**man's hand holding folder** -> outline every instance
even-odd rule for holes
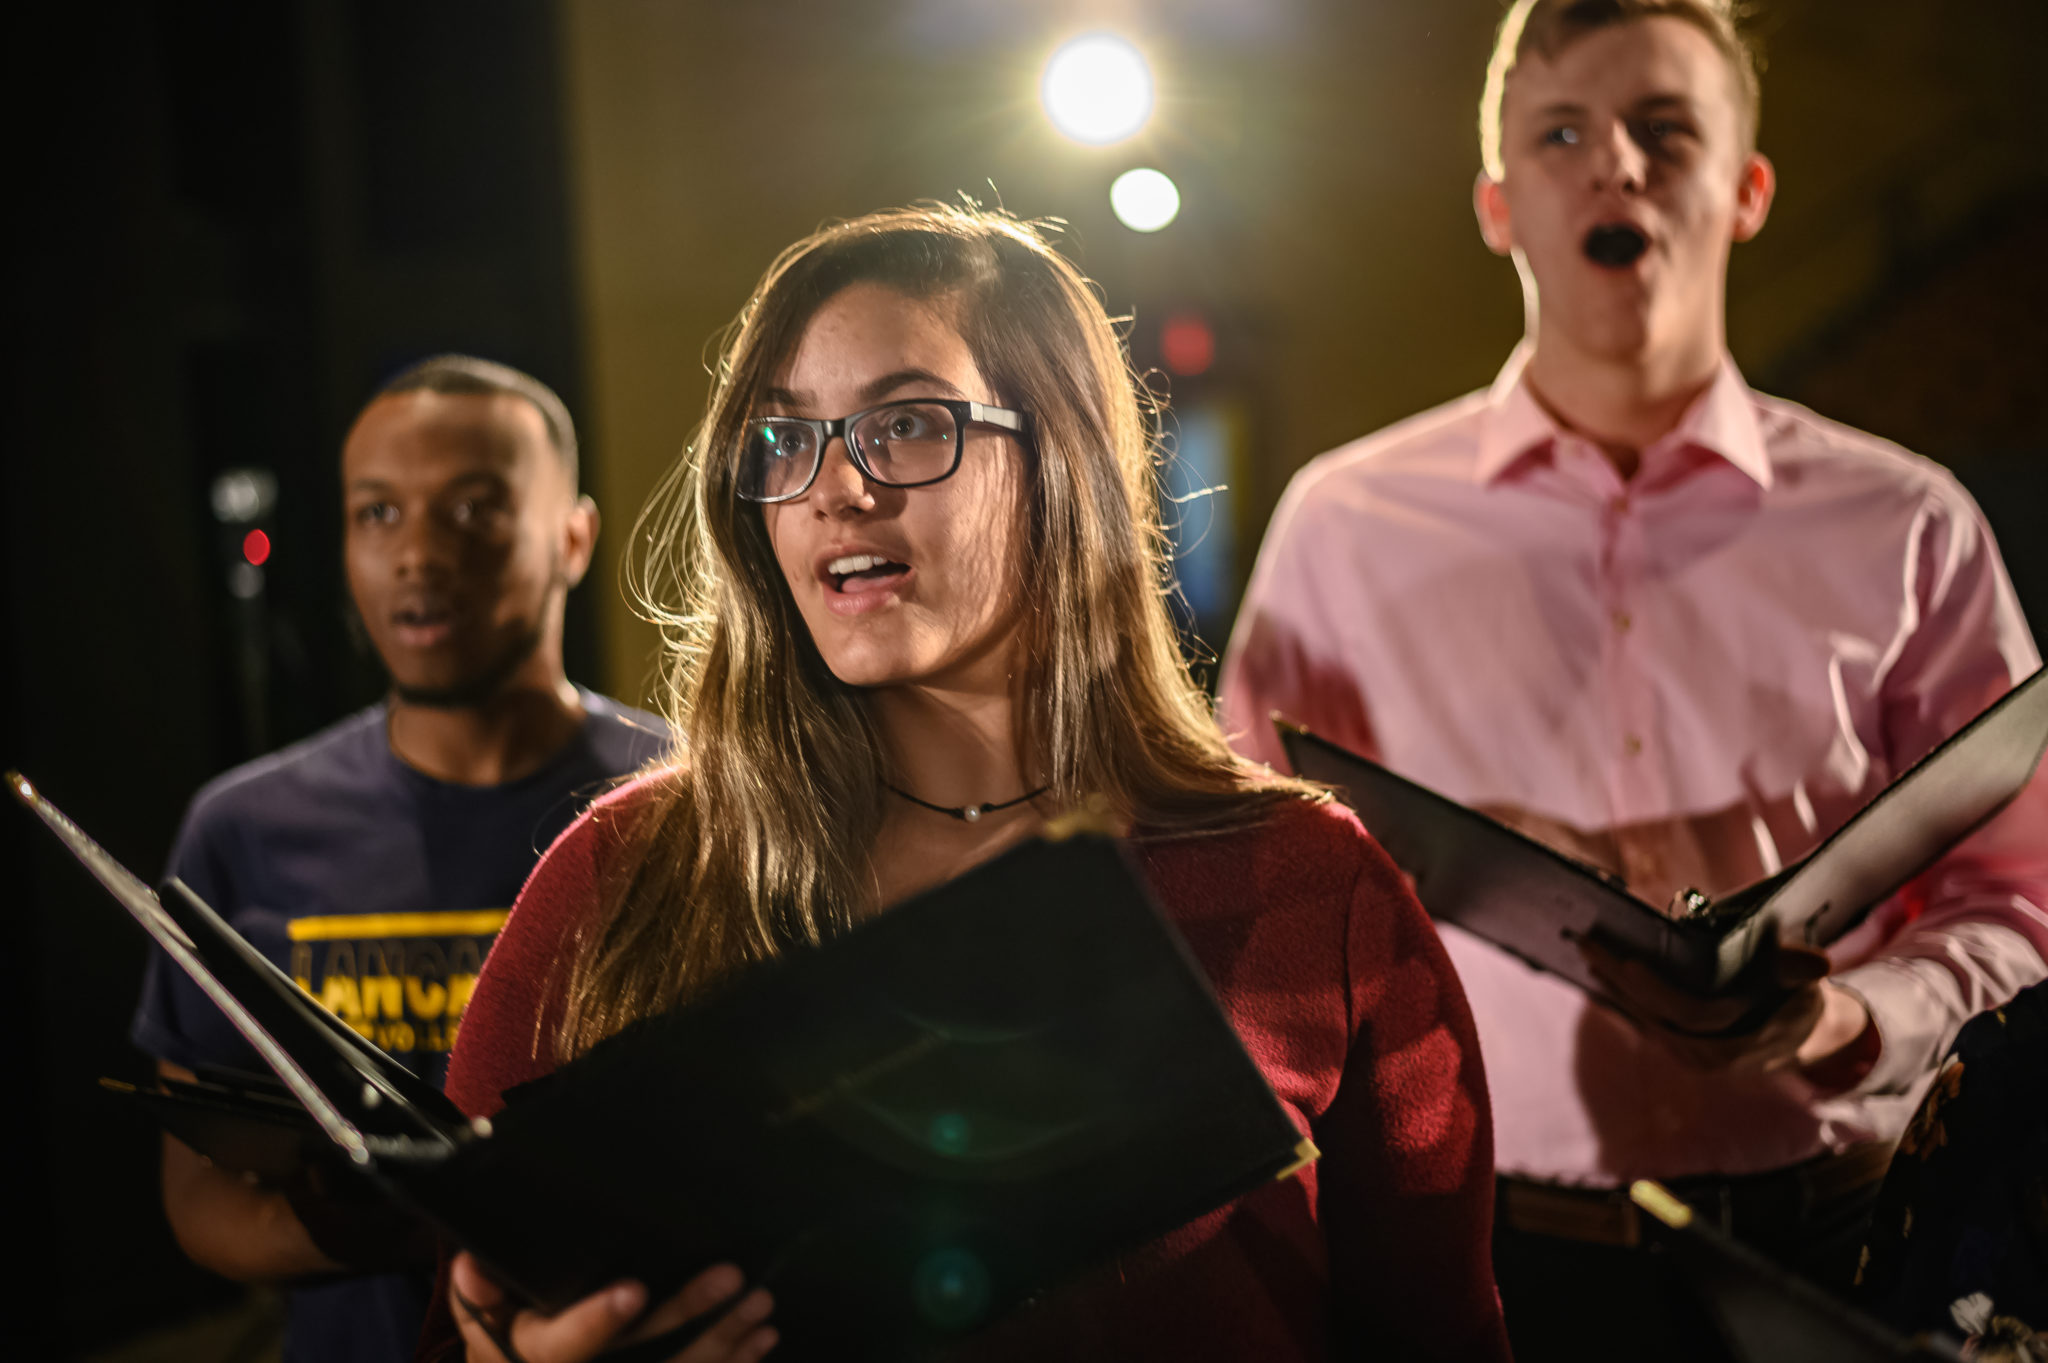
[[[1850,1088],[1875,1064],[1879,1042],[1862,999],[1827,982],[1824,948],[2026,790],[2048,747],[2048,668],[2025,680],[1899,776],[1809,853],[1754,882],[1715,896],[1683,890],[1667,906],[1641,899],[1605,865],[1580,859],[1502,820],[1418,784],[1275,715],[1274,722],[1295,773],[1334,786],[1414,883],[1426,910],[1618,1006],[1703,1069],[1774,1069],[1798,1066],[1825,1089]]]
[[[1798,1068],[1822,1088],[1849,1088],[1874,1059],[1877,1037],[1867,1008],[1853,992],[1828,984],[1829,962],[1823,951],[1779,942],[1768,949],[1772,977],[1781,992],[1775,1007],[1758,1023],[1748,1018],[1756,1006],[1749,996],[1702,997],[1677,988],[1641,960],[1618,955],[1591,937],[1576,943],[1588,968],[1605,986],[1611,999],[1688,1065],[1705,1071],[1772,1072]]]
[[[449,1278],[450,1296],[470,1363],[586,1363],[603,1355],[627,1358],[613,1351],[642,1345],[630,1357],[645,1353],[678,1363],[753,1363],[767,1353],[780,1337],[767,1321],[774,1307],[770,1294],[760,1287],[739,1296],[745,1286],[741,1270],[727,1263],[702,1271],[666,1302],[648,1312],[646,1287],[631,1281],[612,1284],[551,1316],[521,1308],[466,1251],[453,1258]],[[704,1327],[691,1339],[691,1326]]]

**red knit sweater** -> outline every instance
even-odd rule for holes
[[[975,1338],[960,1356],[974,1360],[1136,1360],[1507,1359],[1508,1350],[1490,1264],[1492,1134],[1483,1071],[1467,1003],[1433,928],[1392,864],[1346,809],[1289,802],[1252,829],[1134,844],[1152,891],[1207,972],[1225,1012],[1280,1100],[1324,1156],[1294,1179],[1269,1185],[1060,1290]],[[489,957],[464,1016],[447,1083],[447,1093],[469,1115],[494,1114],[505,1090],[554,1068],[552,1040],[561,1009],[562,964],[630,834],[635,786],[611,794],[560,838],[534,871]],[[429,1323],[422,1354],[435,1357],[454,1339],[445,1307]]]

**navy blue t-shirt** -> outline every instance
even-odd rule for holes
[[[286,750],[232,770],[202,788],[189,808],[167,867],[338,1017],[420,1075],[441,1085],[464,1007],[485,954],[539,855],[594,798],[665,748],[668,731],[652,716],[583,690],[587,718],[581,733],[536,772],[503,786],[471,787],[438,782],[401,762],[390,749],[381,703]],[[409,1275],[380,1273],[292,1291],[284,1356],[289,1363],[386,1363],[411,1357],[431,1285]],[[185,974],[158,951],[149,964],[130,1036],[143,1051],[175,1065],[264,1070],[254,1053]]]

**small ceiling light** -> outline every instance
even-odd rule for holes
[[[1092,145],[1107,145],[1132,136],[1144,126],[1153,109],[1154,95],[1151,73],[1143,57],[1130,42],[1114,34],[1098,33],[1075,38],[1057,50],[1047,64],[1041,82],[1041,98],[1049,118],[1059,130],[1075,140]]]
[[[224,524],[244,524],[261,519],[273,509],[279,499],[276,475],[265,468],[236,468],[224,471],[213,482],[210,492],[211,507],[217,520]]]
[[[1180,208],[1180,194],[1173,181],[1159,170],[1141,168],[1128,171],[1117,177],[1110,189],[1111,206],[1118,220],[1133,230],[1146,233],[1159,231],[1175,220]]]

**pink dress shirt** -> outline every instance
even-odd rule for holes
[[[1276,709],[1418,781],[1615,871],[1653,905],[1688,886],[1717,894],[1757,879],[1810,849],[1911,763],[2041,663],[1981,512],[1940,466],[1747,387],[1732,361],[1626,483],[1593,444],[1560,428],[1532,397],[1519,350],[1493,386],[1323,456],[1297,476],[1274,516],[1224,664],[1220,713],[1241,752],[1280,765],[1268,714]],[[1617,1014],[1455,927],[1442,932],[1471,999],[1492,1093],[1499,1169],[1528,1177],[1604,1187],[1638,1177],[1759,1172],[1902,1131],[1936,1062],[1962,1021],[2048,973],[2048,774],[2006,811],[1833,946],[1834,978],[1868,1003],[1883,1049],[1855,1088],[1823,1092],[1796,1073],[1746,1076],[1694,1072]]]

